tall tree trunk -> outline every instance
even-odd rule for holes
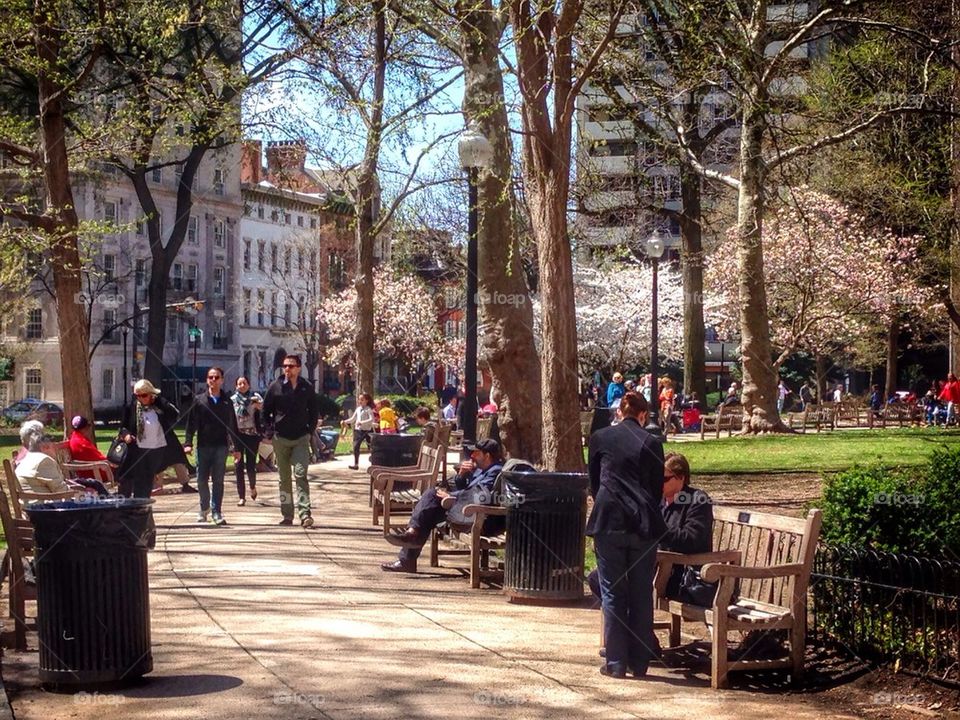
[[[960,122],[954,114],[951,131],[951,200],[953,215],[949,243],[949,297],[955,310],[960,308]],[[952,0],[951,5],[951,13],[954,44],[951,53],[953,65],[952,110],[956,114],[960,109],[960,53],[960,0]],[[953,315],[949,330],[949,354],[950,364],[948,371],[960,374],[960,323]]]
[[[680,221],[681,237],[681,263],[684,299],[683,303],[684,321],[684,390],[686,394],[695,393],[702,404],[706,400],[706,374],[705,331],[703,309],[703,266],[702,229],[699,221],[701,217],[701,181],[699,175],[681,165],[680,172],[681,195],[683,210]]]
[[[815,355],[815,377],[816,395],[818,404],[824,402],[827,397],[827,384],[826,380],[827,372],[827,360],[828,358],[818,352]]]
[[[900,333],[900,322],[898,317],[893,317],[890,322],[887,335],[886,362],[885,385],[885,397],[890,398],[897,389],[898,369],[899,339]]]
[[[374,72],[373,97],[364,155],[357,184],[357,271],[355,282],[357,293],[356,305],[358,326],[355,351],[357,363],[357,393],[374,393],[374,365],[375,361],[374,340],[374,245],[379,228],[380,187],[377,175],[383,128],[383,108],[385,85],[387,43],[386,36],[386,0],[376,0],[373,5],[374,21]]]
[[[40,61],[37,74],[45,190],[49,208],[57,218],[51,256],[51,261],[56,299],[60,348],[60,359],[65,419],[79,414],[92,419],[93,411],[89,358],[89,326],[80,297],[82,289],[81,266],[78,245],[78,220],[71,183],[67,150],[67,132],[64,105],[64,91],[57,80],[61,71],[59,54],[62,47],[65,29],[61,26],[56,9],[43,0],[37,0],[35,17],[37,30],[36,49]]]
[[[755,80],[747,93],[742,111],[743,125],[741,134],[740,180],[737,228],[739,273],[741,344],[743,376],[743,392],[744,432],[753,433],[788,430],[779,417],[777,406],[778,373],[773,364],[763,260],[762,231],[766,174],[762,151],[762,142],[765,126],[766,101],[759,80]],[[762,35],[758,33],[759,57],[763,55]]]
[[[542,405],[540,365],[533,336],[533,312],[522,266],[514,220],[515,201],[512,184],[512,150],[504,99],[503,80],[497,52],[500,36],[490,0],[480,0],[474,4],[460,3],[456,11],[463,22],[461,45],[465,76],[464,114],[492,144],[494,152],[492,168],[481,172],[479,184],[479,206],[481,210],[478,232],[478,277],[480,321],[479,343],[482,364],[487,364],[493,377],[493,383],[501,392],[498,420],[501,439],[509,455],[539,464],[542,456]]]

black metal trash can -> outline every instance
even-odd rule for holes
[[[66,686],[84,686],[133,680],[153,670],[151,649],[147,550],[154,545],[156,532],[151,509],[152,499],[111,498],[31,504],[24,508],[35,530],[39,650],[39,675],[41,682]]]
[[[423,435],[390,434],[376,433],[371,436],[371,443],[370,464],[391,467],[396,467],[417,464]]]
[[[562,601],[581,599],[583,591],[586,509],[588,478],[587,474],[503,471],[500,476],[502,484],[501,504],[507,507],[504,590],[511,599]]]

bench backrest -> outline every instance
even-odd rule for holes
[[[741,564],[750,567],[762,567],[796,563],[804,566],[804,571],[797,577],[740,580],[739,597],[785,607],[790,607],[795,593],[806,594],[821,526],[821,511],[817,509],[810,510],[805,518],[795,518],[714,505],[713,541],[715,550],[740,550],[742,554]]]
[[[491,415],[490,417],[480,418],[477,420],[476,431],[476,437],[478,441],[489,438],[493,422],[493,418]]]

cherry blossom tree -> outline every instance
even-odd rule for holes
[[[436,302],[428,287],[417,276],[397,272],[383,266],[374,279],[374,334],[376,354],[399,361],[408,367],[425,366],[433,362],[455,368],[463,355],[463,342],[446,339],[439,324]],[[359,326],[357,318],[356,291],[355,285],[323,300],[317,315],[326,332],[328,340],[324,355],[325,361],[351,369],[357,369],[356,336]]]
[[[933,320],[943,307],[936,302],[936,289],[923,286],[919,262],[921,238],[916,236],[899,237],[886,227],[873,227],[864,217],[824,193],[801,186],[790,191],[774,208],[763,227],[764,283],[767,290],[772,342],[777,354],[773,366],[778,369],[791,354],[802,349],[817,357],[844,355],[854,362],[877,365],[885,350],[889,376],[896,377],[897,341],[901,330]],[[735,331],[739,323],[740,285],[729,261],[736,251],[735,233],[731,231],[708,259],[707,284],[719,294],[711,318],[722,331]]]
[[[611,372],[649,363],[650,358],[652,267],[645,264],[593,267],[577,266],[574,273],[578,361],[583,371],[605,369]],[[680,361],[683,357],[683,289],[682,276],[672,265],[663,264],[658,279],[658,355],[662,358]],[[539,317],[540,299],[538,295],[534,301],[534,318]],[[539,339],[539,325],[535,325],[536,332]]]

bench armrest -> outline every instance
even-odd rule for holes
[[[395,483],[400,482],[409,483],[415,487],[430,477],[430,473],[421,471],[420,473],[410,474],[383,473],[377,476],[373,481],[375,489],[380,490],[386,493],[392,492]]]
[[[395,466],[394,467],[384,466],[370,466],[367,471],[372,477],[376,477],[381,474],[386,473],[399,474],[418,473],[424,470],[417,465]]]
[[[468,517],[477,516],[506,516],[507,512],[507,508],[494,505],[471,504],[465,506],[463,510],[463,514]]]
[[[724,577],[747,579],[761,579],[783,577],[799,575],[804,571],[805,566],[801,564],[786,564],[763,567],[751,567],[711,563],[703,566],[701,570],[701,578],[707,582],[715,582]]]
[[[60,492],[42,493],[24,490],[19,493],[20,499],[25,502],[41,502],[67,499],[71,499],[77,496],[78,492],[84,491],[82,487],[78,487],[76,490],[64,491]]]
[[[687,566],[692,565],[705,565],[709,563],[732,563],[739,564],[742,560],[742,554],[740,550],[726,550],[713,552],[692,554],[685,554],[668,551],[657,550],[657,572],[655,582],[656,597],[663,597],[674,566],[679,565]]]

